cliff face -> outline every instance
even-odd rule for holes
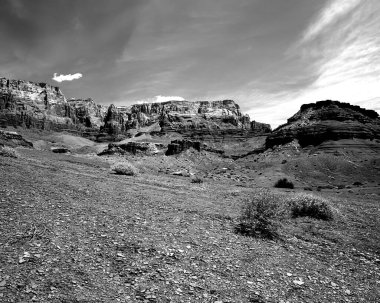
[[[268,136],[266,143],[267,149],[276,145],[285,144],[295,139],[299,140],[300,146],[317,145],[329,140],[354,139],[380,139],[380,119],[377,112],[337,101],[326,100],[310,104],[306,104],[301,107],[300,111],[290,118],[287,123],[274,130],[272,134]]]
[[[198,101],[194,102],[184,101],[170,101],[162,103],[154,103],[138,104],[127,107],[116,107],[111,105],[106,116],[104,129],[109,132],[117,132],[121,133],[130,129],[148,126],[159,123],[162,132],[174,132],[186,133],[190,131],[216,131],[232,129],[241,130],[247,130],[268,131],[270,126],[255,122],[251,124],[249,116],[242,114],[238,105],[233,100],[225,100],[223,101]]]
[[[178,132],[187,137],[195,137],[199,139],[211,140],[217,138],[242,138],[271,131],[270,126],[266,124],[255,122],[251,122],[249,116],[242,114],[238,105],[233,100],[213,101],[199,101],[195,102],[183,101],[170,101],[162,103],[155,103],[137,104],[125,107],[116,107],[112,105],[108,107],[96,104],[92,99],[71,99],[67,100],[58,87],[51,86],[44,83],[36,83],[25,81],[0,78],[0,125],[20,126],[30,128],[76,131],[80,134],[95,138],[104,138],[109,141],[119,137],[127,136],[130,130],[145,130],[151,126],[150,131],[155,130],[161,133]]]
[[[23,126],[21,127],[54,130],[74,130],[82,132],[99,130],[103,123],[106,112],[106,107],[98,105],[91,99],[71,99],[67,101],[65,97],[59,88],[43,83],[35,83],[27,81],[17,80],[11,80],[4,78],[0,78],[0,125]]]

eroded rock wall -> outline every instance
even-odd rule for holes
[[[370,139],[368,140],[380,139],[380,120],[377,112],[337,101],[326,100],[310,104],[306,104],[301,107],[300,111],[290,118],[287,123],[279,127],[271,134],[267,137],[266,144],[267,148],[288,143],[295,139],[299,140],[300,146],[317,145],[329,140],[354,139]]]

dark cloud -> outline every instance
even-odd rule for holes
[[[108,2],[84,0],[79,1],[67,0],[46,1],[42,0],[0,0],[0,39],[5,42],[0,49],[0,65],[9,63],[8,68],[12,74],[22,73],[35,75],[40,78],[47,77],[46,73],[52,74],[54,72],[70,73],[74,69],[83,72],[92,72],[96,69],[107,69],[119,57],[129,40],[135,28],[138,11],[148,1],[134,0],[113,0]]]

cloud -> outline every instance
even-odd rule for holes
[[[178,96],[166,96],[158,95],[153,98],[148,98],[141,100],[135,101],[134,103],[142,104],[143,103],[160,103],[170,101],[184,101],[186,100],[182,97]]]
[[[77,79],[83,78],[81,77],[84,76],[80,73],[70,74],[66,75],[62,75],[62,74],[58,76],[57,73],[54,73],[54,77],[52,79],[57,82],[70,81]]]
[[[155,96],[156,100],[155,102],[159,102],[174,101],[182,101],[186,100],[182,97],[178,96],[167,96],[157,95],[159,96]]]
[[[306,31],[303,34],[300,43],[301,44],[311,40],[315,38],[323,32],[327,27],[336,22],[342,17],[346,15],[356,8],[360,4],[361,0],[331,0],[320,13],[314,22],[310,24]]]

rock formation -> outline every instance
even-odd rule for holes
[[[108,145],[108,149],[105,150],[98,154],[99,156],[106,155],[116,155],[114,154],[120,155],[131,154],[136,155],[140,154],[145,155],[153,155],[158,153],[164,148],[164,144],[145,142],[130,142],[126,143],[119,144],[115,143],[111,143]]]
[[[266,147],[270,148],[276,145],[280,145],[285,144],[297,139],[302,147],[313,145],[315,146],[329,140],[354,139],[380,139],[380,119],[377,112],[337,101],[325,100],[327,101],[320,101],[315,103],[302,105],[300,110],[283,125],[274,130],[266,139]]]
[[[238,105],[233,100],[213,101],[170,101],[162,103],[149,103],[120,107],[112,105],[108,107],[98,105],[91,99],[66,99],[59,88],[43,83],[36,83],[25,81],[0,78],[0,125],[42,129],[58,131],[67,130],[100,141],[111,141],[120,140],[131,136],[131,131],[148,130],[162,133],[175,132],[181,133],[184,137],[199,140],[210,140],[243,139],[247,137],[270,132],[270,125],[256,122],[251,122],[249,116],[242,114]]]
[[[222,101],[198,101],[194,102],[186,101],[170,101],[162,103],[154,103],[138,104],[127,107],[116,107],[112,105],[109,107],[103,130],[108,133],[121,134],[126,132],[131,129],[137,129],[158,124],[162,133],[173,132],[177,132],[182,134],[186,137],[190,137],[201,140],[208,140],[217,138],[232,137],[235,133],[239,137],[245,137],[249,135],[254,135],[262,133],[267,133],[271,131],[270,125],[257,122],[250,122],[249,116],[242,114],[238,105],[233,100],[224,100]]]
[[[12,132],[0,130],[0,146],[18,147],[19,146],[32,148],[33,147],[32,143],[25,140],[21,135],[16,132]]]
[[[74,99],[67,101],[59,88],[43,83],[35,83],[27,81],[17,80],[11,80],[4,78],[0,78],[0,124],[4,126],[11,125],[11,126],[52,130],[74,130],[99,129],[103,122],[105,109],[95,104],[91,99],[83,100],[78,100]]]
[[[165,155],[169,156],[172,155],[179,154],[184,151],[188,149],[193,148],[198,151],[202,150],[201,149],[201,142],[196,141],[184,140],[175,140],[168,144],[168,148],[165,154]]]

